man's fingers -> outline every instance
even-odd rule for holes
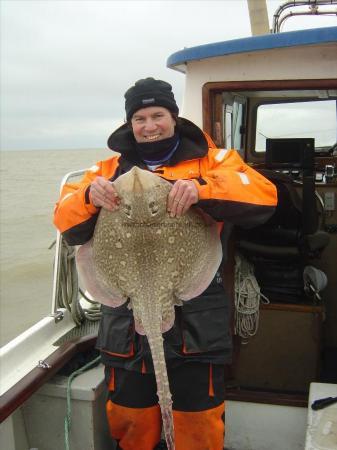
[[[177,202],[175,202],[176,207],[175,212],[176,217],[180,217],[184,212],[185,210],[186,212],[191,205],[189,197],[189,194],[187,190],[185,190],[180,198]]]
[[[97,182],[95,186],[100,193],[105,194],[109,194],[116,197],[117,196],[118,196],[117,192],[112,182],[106,180],[105,178],[101,177],[97,177]]]
[[[107,184],[105,184],[104,188],[107,193],[113,196],[118,197],[117,191],[116,190],[112,182],[107,182]]]
[[[179,191],[179,189],[175,189],[172,194],[170,191],[171,197],[170,199],[169,197],[168,208],[167,207],[169,213],[170,211],[170,216],[173,217],[175,217],[179,206],[180,199],[182,195]]]
[[[175,203],[179,202],[178,201],[177,194],[179,187],[179,186],[178,182],[175,182],[170,192],[168,197],[168,201],[167,208],[169,212],[174,211],[176,206]]]
[[[91,199],[93,203],[96,207],[103,207],[112,210],[116,209],[119,205],[120,201],[118,194],[112,183],[102,177],[97,177],[91,185],[90,189],[90,193]]]
[[[190,207],[190,206],[198,201],[198,191],[192,180],[177,180],[170,192],[168,199],[168,204],[167,208],[169,213],[171,217],[179,217],[185,213]]]

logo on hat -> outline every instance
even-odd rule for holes
[[[142,99],[142,104],[145,105],[151,104],[155,102],[155,98],[150,98],[148,99]]]

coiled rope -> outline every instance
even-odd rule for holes
[[[60,257],[60,261],[57,299],[56,303],[58,308],[66,308],[71,314],[73,319],[77,326],[80,326],[86,320],[93,322],[99,320],[101,316],[100,304],[94,301],[84,294],[79,285],[78,276],[75,259],[76,247],[69,246],[64,239],[62,239]],[[80,294],[88,302],[92,305],[88,309],[81,306],[80,299]]]
[[[248,262],[241,254],[236,253],[235,258],[235,309],[234,316],[235,334],[243,338],[247,343],[249,338],[255,335],[258,329],[259,323],[259,313],[260,301],[266,304],[270,303],[267,297],[266,297],[260,292],[260,288],[254,274],[254,270],[253,265]]]

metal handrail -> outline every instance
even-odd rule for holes
[[[294,16],[305,15],[337,15],[337,9],[333,10],[334,9],[321,11],[317,10],[321,6],[326,6],[337,5],[337,0],[291,0],[281,5],[277,10],[273,16],[273,22],[272,33],[277,33],[281,31],[281,26],[287,18]],[[301,12],[290,12],[286,14],[281,18],[280,17],[283,12],[288,8],[293,7],[299,7],[301,6],[308,6],[310,10]]]
[[[63,239],[61,233],[57,230],[56,243],[56,247],[54,261],[53,279],[52,302],[51,314],[55,317],[55,320],[60,320],[63,314],[58,311],[57,299],[59,294],[60,280],[60,266],[62,251],[62,243]],[[62,179],[60,187],[60,194],[64,186],[70,179],[84,174],[87,169],[79,170],[67,173]]]

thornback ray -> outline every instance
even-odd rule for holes
[[[147,336],[152,355],[165,436],[169,450],[174,450],[174,431],[172,413],[172,402],[164,354],[162,334],[172,328],[175,318],[174,307],[199,295],[206,289],[214,277],[222,260],[222,252],[219,235],[215,221],[198,209],[192,208],[180,218],[171,218],[167,212],[167,198],[172,186],[169,182],[150,172],[135,167],[120,177],[113,183],[121,200],[119,209],[112,212],[102,208],[97,221],[93,237],[90,241],[79,248],[76,259],[78,268],[86,288],[96,301],[111,307],[117,307],[129,300],[128,306],[133,310],[136,332]]]

